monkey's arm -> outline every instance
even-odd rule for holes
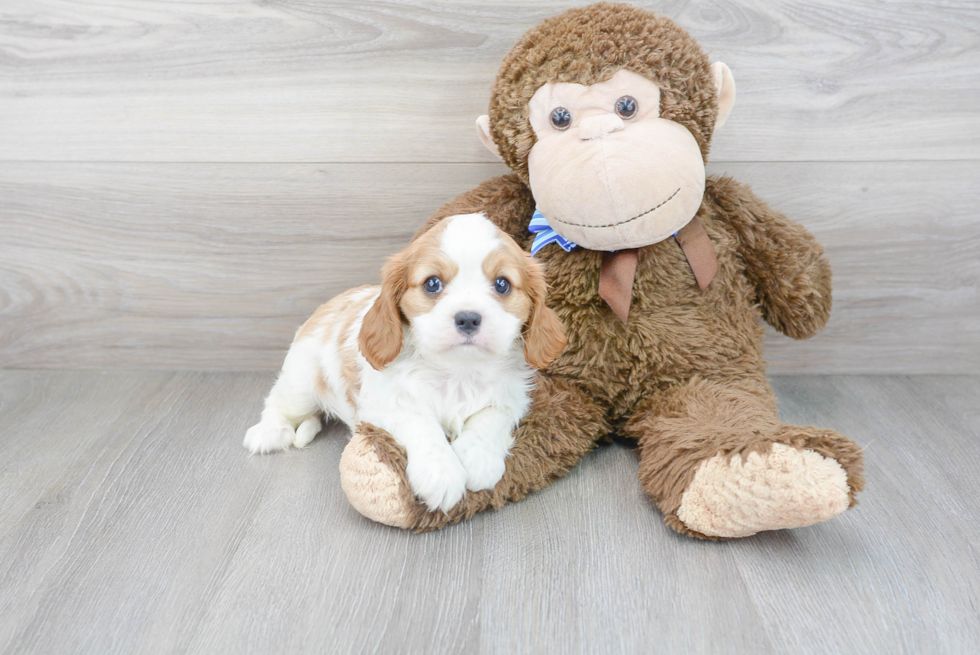
[[[708,179],[708,192],[713,196],[715,203],[736,233],[748,276],[754,284],[764,319],[777,330],[795,339],[810,338],[825,325],[829,317],[832,302],[831,291],[831,269],[822,247],[804,227],[772,209],[746,186],[726,177]]]
[[[489,179],[469,191],[463,193],[444,205],[429,218],[416,234],[416,238],[441,220],[449,216],[482,212],[503,231],[513,237],[525,249],[529,248],[531,236],[527,229],[528,224],[534,211],[534,200],[530,191],[516,175],[510,174]]]

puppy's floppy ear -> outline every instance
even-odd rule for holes
[[[358,344],[360,352],[373,368],[380,371],[396,358],[402,348],[402,319],[399,307],[399,302],[406,288],[407,259],[402,254],[398,254],[388,260],[382,269],[382,282],[380,294],[364,318],[359,335]]]
[[[532,309],[524,331],[524,350],[525,358],[529,365],[537,369],[545,369],[561,353],[567,342],[566,332],[563,324],[557,314],[545,305],[547,286],[542,266],[528,257],[525,271],[526,275],[526,290],[532,302]]]

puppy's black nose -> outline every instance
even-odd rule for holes
[[[481,315],[475,312],[460,312],[455,315],[455,323],[457,328],[468,335],[472,334],[479,328],[482,319]]]

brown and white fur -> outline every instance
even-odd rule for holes
[[[387,430],[406,451],[408,483],[430,510],[449,510],[468,490],[492,489],[503,475],[514,429],[528,408],[533,368],[545,368],[565,346],[565,332],[556,314],[545,306],[546,287],[541,266],[482,214],[466,214],[446,218],[388,261],[382,271],[382,285],[355,288],[322,305],[297,333],[279,376],[266,401],[260,422],[248,430],[243,445],[254,454],[307,445],[321,429],[321,416],[336,417],[352,428],[364,421]],[[434,276],[442,282],[438,294],[423,286]],[[495,284],[501,277],[510,284],[503,294]]]

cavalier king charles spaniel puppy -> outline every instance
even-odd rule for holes
[[[360,287],[347,292],[322,305],[297,333],[278,379],[265,402],[260,422],[248,430],[243,445],[254,454],[307,445],[321,429],[321,416],[338,418],[352,430],[364,421],[386,430],[407,452],[407,477],[414,493],[432,510],[450,510],[468,490],[492,489],[503,475],[514,429],[527,410],[534,369],[546,368],[566,345],[565,331],[559,317],[545,305],[546,282],[540,265],[481,213],[447,217],[415,240],[383,266],[381,286]]]

